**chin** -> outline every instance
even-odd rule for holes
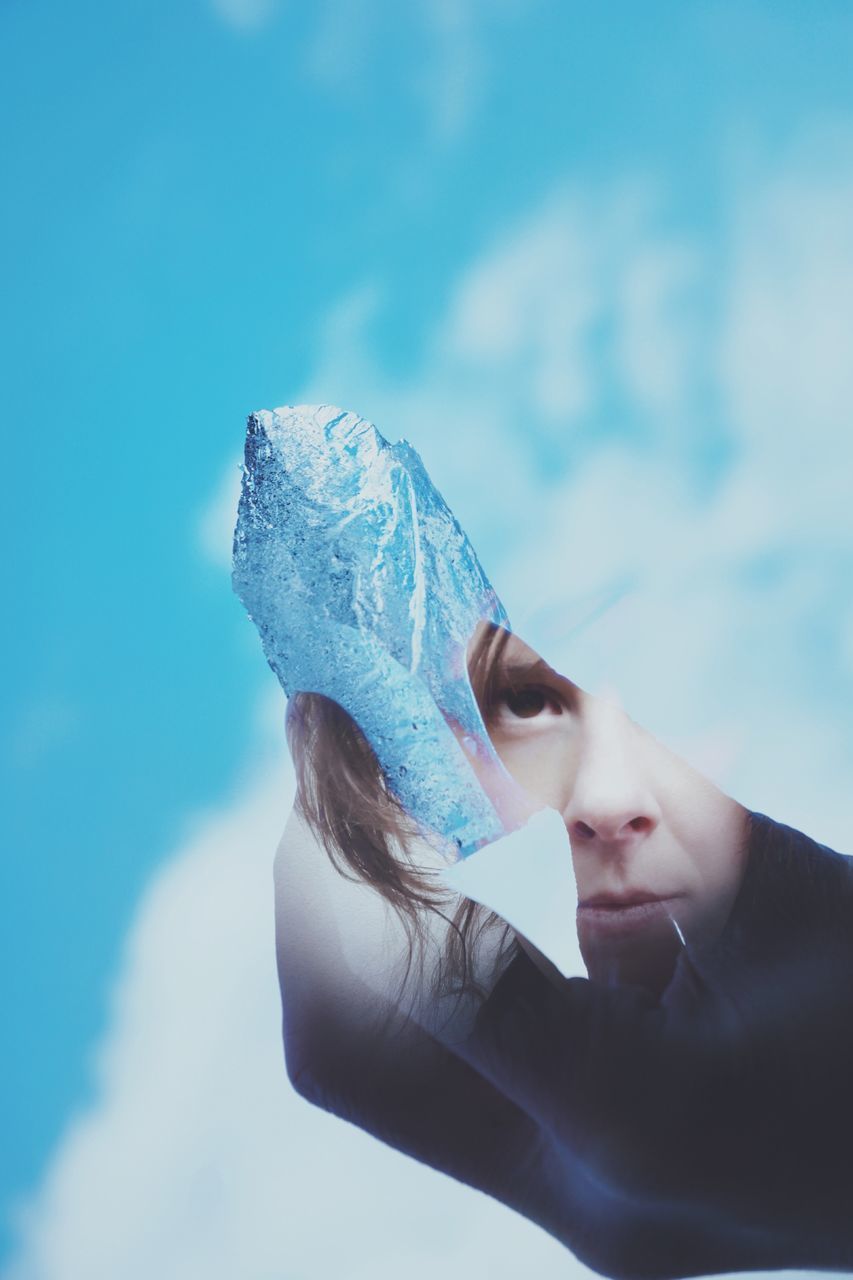
[[[661,996],[671,981],[681,950],[681,945],[670,933],[666,936],[645,936],[616,944],[593,937],[585,937],[582,929],[579,937],[582,956],[591,980],[604,986],[627,986],[640,987],[656,998]]]

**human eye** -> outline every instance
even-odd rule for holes
[[[501,718],[508,718],[531,720],[550,714],[560,715],[563,711],[562,703],[554,692],[539,685],[508,686],[499,691],[496,700],[496,711]]]

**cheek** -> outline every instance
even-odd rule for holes
[[[712,933],[721,928],[734,902],[743,874],[746,844],[746,813],[737,803],[718,793],[708,801],[697,805],[694,822],[682,838],[685,860],[685,875],[689,875],[691,886],[691,909],[696,922]]]
[[[738,878],[742,863],[746,838],[746,812],[741,805],[718,789],[715,785],[680,758],[657,746],[657,755],[651,757],[649,772],[666,827],[680,849],[696,884],[708,887],[725,885]]]
[[[740,805],[726,797],[720,796],[719,803],[715,804],[710,829],[715,833],[712,840],[706,839],[704,850],[704,869],[706,879],[718,893],[733,895],[739,886],[743,872],[746,854],[746,812]]]
[[[539,801],[562,812],[567,805],[576,768],[573,749],[569,736],[558,729],[541,728],[494,736],[493,743],[504,765],[518,784]]]

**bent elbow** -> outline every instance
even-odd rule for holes
[[[295,1092],[306,1101],[319,1106],[319,1091],[317,1076],[312,1069],[312,1064],[304,1055],[290,1049],[285,1040],[284,1053],[285,1069],[289,1083]]]
[[[310,1037],[297,1037],[284,1031],[284,1058],[286,1074],[292,1089],[306,1102],[326,1110],[335,1110],[328,1102],[332,1093],[332,1062],[328,1055],[320,1052],[317,1045],[312,1043]]]

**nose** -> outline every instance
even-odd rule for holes
[[[612,702],[587,696],[582,717],[581,750],[568,801],[563,816],[572,841],[605,851],[626,852],[649,837],[661,821],[661,811],[645,775],[642,747],[635,727],[619,706]]]

